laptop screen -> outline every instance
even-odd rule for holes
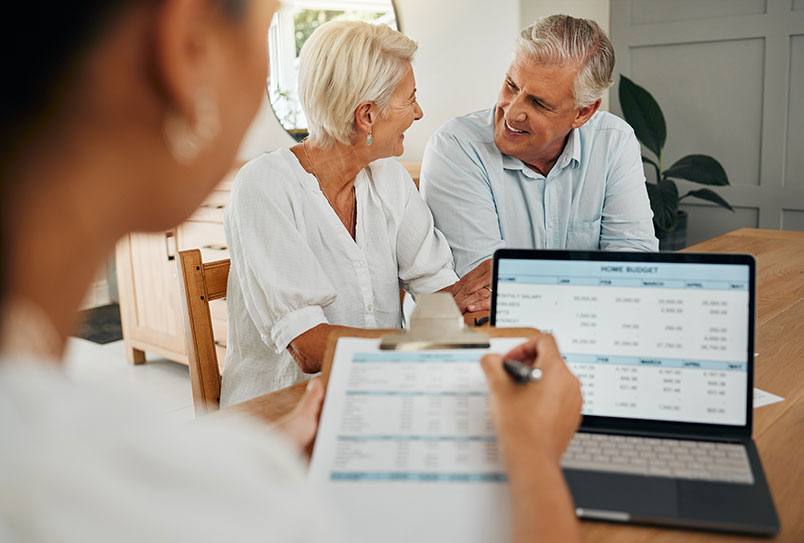
[[[616,253],[558,252],[558,259],[536,257],[538,251],[502,251],[495,258],[495,287],[492,323],[499,327],[534,327],[553,334],[569,367],[582,383],[583,415],[621,418],[741,426],[746,425],[749,370],[749,347],[752,273],[749,263],[690,262],[691,255],[681,255],[674,261],[673,255],[637,255],[633,253],[618,257]]]

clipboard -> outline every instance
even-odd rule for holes
[[[311,484],[319,485],[341,520],[345,540],[363,543],[380,540],[392,542],[435,540],[476,542],[508,539],[508,489],[490,419],[485,381],[478,359],[492,348],[503,352],[540,333],[533,328],[467,329],[452,296],[446,292],[420,297],[406,330],[348,330],[330,335],[321,371],[327,391],[308,475]]]
[[[336,331],[329,335],[322,363],[321,377],[326,391],[337,345],[340,338],[344,337],[367,338],[382,338],[381,350],[423,350],[488,348],[490,338],[519,337],[530,339],[540,335],[540,330],[524,327],[506,328],[486,327],[471,329],[466,326],[460,311],[451,294],[444,292],[437,292],[419,297],[412,315],[407,329],[368,329]]]

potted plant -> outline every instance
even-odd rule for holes
[[[654,214],[653,220],[656,234],[660,242],[660,250],[676,250],[686,247],[687,213],[679,208],[680,201],[689,197],[699,198],[716,204],[733,212],[733,208],[718,194],[709,189],[691,190],[681,197],[674,179],[680,179],[708,186],[721,186],[730,185],[727,175],[721,164],[711,156],[699,154],[687,155],[677,161],[666,170],[662,170],[662,152],[666,139],[666,126],[664,117],[658,104],[649,92],[621,74],[619,88],[619,99],[625,120],[633,127],[637,138],[647,150],[653,154],[653,158],[642,154],[642,161],[655,168],[656,182],[646,182],[651,208]]]

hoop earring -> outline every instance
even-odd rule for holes
[[[205,148],[213,141],[220,131],[220,117],[216,98],[212,90],[206,87],[201,87],[196,93],[193,105],[193,120],[172,108],[168,112],[164,121],[164,134],[168,149],[176,162],[186,165],[192,163]]]
[[[370,131],[366,139],[367,145],[371,146],[373,142],[372,131]]]

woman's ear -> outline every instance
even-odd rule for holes
[[[371,133],[377,117],[377,108],[375,102],[363,102],[355,109],[355,123],[357,131],[366,134]]]
[[[212,3],[193,0],[167,0],[160,2],[155,15],[156,19],[153,52],[157,84],[164,90],[166,103],[190,117],[194,114],[195,100],[199,88],[204,87],[215,81],[213,43],[215,33],[212,27]]]

